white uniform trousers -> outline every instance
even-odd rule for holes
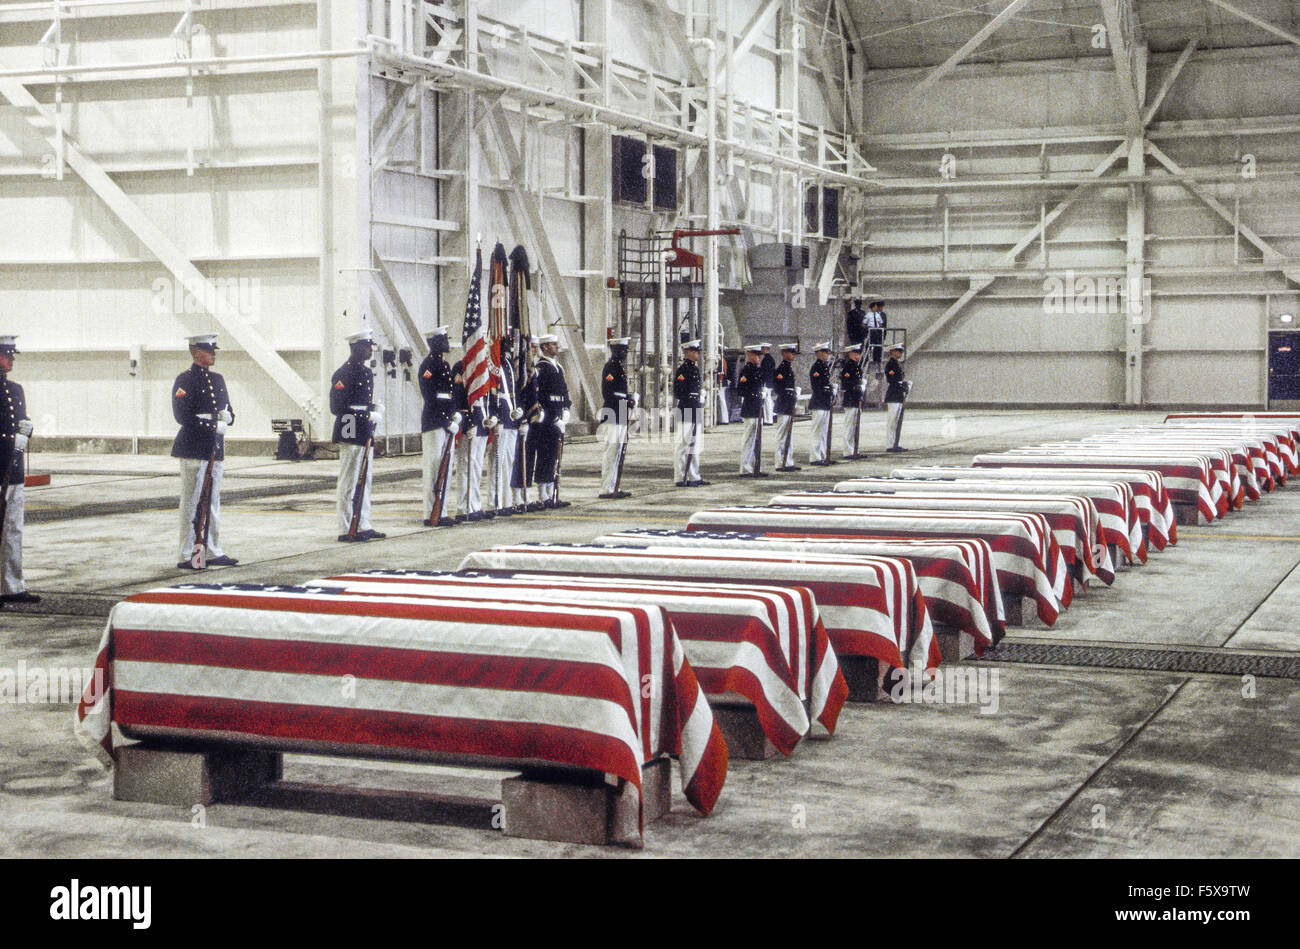
[[[861,409],[857,404],[851,407],[845,407],[843,414],[844,429],[843,434],[843,452],[846,457],[851,456],[856,453],[859,447],[857,443],[860,439],[859,425]]]
[[[484,460],[488,440],[487,436],[479,436],[475,434],[465,434],[457,442],[456,452],[458,456],[456,462],[459,475],[459,491],[460,513],[468,514],[482,511],[481,488]]]
[[[522,505],[522,489],[512,489],[511,482],[517,462],[519,443],[519,430],[497,427],[495,444],[496,460],[494,502],[497,509]]]
[[[886,449],[894,446],[899,435],[903,406],[903,402],[886,402],[887,413],[886,426]]]
[[[683,413],[678,410],[676,421],[675,460],[674,468],[675,482],[688,482],[701,480],[700,469],[700,458],[702,447],[700,433],[701,425],[692,421],[683,421]],[[693,415],[701,410],[691,410]]]
[[[812,424],[810,436],[809,457],[810,464],[828,460],[828,433],[831,420],[831,414],[829,410],[815,409],[812,412]]]
[[[792,432],[793,415],[776,415],[773,433],[775,468],[792,467],[795,465]]]
[[[761,418],[745,418],[742,440],[741,458],[739,470],[741,474],[748,474],[757,471],[762,459],[758,457],[758,444]]]
[[[9,487],[7,493],[7,505],[3,526],[3,536],[0,540],[0,561],[2,568],[0,575],[0,594],[11,595],[26,592],[22,567],[22,539],[24,520],[24,484],[18,483]],[[188,553],[184,556],[188,559]]]
[[[774,424],[774,400],[772,388],[766,386],[762,388],[762,411],[764,424],[769,425]]]
[[[339,443],[339,459],[340,463],[336,494],[336,507],[340,525],[340,533],[345,534],[349,532],[353,511],[353,499],[363,458],[369,454],[358,526],[358,532],[372,529],[370,520],[373,473],[373,446]],[[214,518],[213,529],[217,526]]]
[[[610,420],[602,422],[600,426],[604,442],[601,466],[601,493],[614,493],[618,459],[627,428],[627,423],[617,424],[612,418],[612,413]]]
[[[181,483],[179,507],[180,523],[180,562],[189,562],[196,540],[194,534],[194,520],[208,464],[207,460],[180,458]],[[220,528],[220,493],[224,463],[218,460],[213,467],[213,479],[206,550],[207,559],[223,556],[219,540]],[[6,524],[6,537],[9,532]]]
[[[443,453],[447,440],[453,436],[444,428],[437,428],[430,431],[422,432],[422,496],[423,518],[427,520],[431,517],[436,487],[435,482]],[[453,449],[448,460],[448,470],[442,510],[439,516],[447,516],[455,507],[450,498],[454,483],[455,453]]]

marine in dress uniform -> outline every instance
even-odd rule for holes
[[[571,403],[563,370],[556,360],[559,350],[557,337],[548,334],[539,338],[541,357],[537,363],[536,384],[537,398],[542,414],[535,427],[537,432],[536,481],[538,485],[539,499],[546,508],[568,507],[570,502],[559,500],[556,496],[556,483],[561,444],[568,421]]]
[[[673,383],[676,418],[676,431],[674,473],[677,487],[694,487],[709,484],[700,477],[700,458],[702,447],[703,406],[701,392],[702,375],[698,364],[701,350],[701,340],[689,340],[683,344],[683,361],[676,370]]]
[[[6,506],[0,537],[0,603],[39,603],[40,597],[27,591],[23,577],[22,558],[22,538],[24,523],[25,452],[34,428],[28,416],[23,388],[8,379],[17,352],[15,335],[0,336],[0,472],[4,472],[3,478]]]
[[[449,341],[446,327],[434,327],[427,338],[430,352],[420,364],[417,374],[423,404],[421,421],[422,441],[422,501],[425,526],[435,526],[431,521],[438,470],[448,440],[453,439],[461,421],[456,404],[453,372],[445,357],[449,350]],[[444,495],[438,526],[451,526],[455,524],[454,518],[447,515],[447,510],[455,510]],[[449,494],[454,475],[454,450],[449,460],[445,494]]]
[[[843,454],[846,459],[853,459],[859,457],[859,425],[863,390],[862,383],[862,343],[850,344],[844,348],[844,357],[840,366],[840,382],[844,419]]]
[[[173,415],[180,428],[173,442],[171,456],[180,459],[181,486],[179,502],[180,536],[180,558],[177,568],[192,569],[190,560],[196,541],[194,531],[197,509],[208,466],[212,463],[212,477],[205,556],[207,566],[233,566],[239,561],[224,554],[220,544],[220,495],[224,462],[224,435],[234,419],[224,378],[209,368],[214,364],[218,347],[215,334],[201,334],[187,339],[194,364],[176,378],[171,391]]]
[[[816,346],[816,358],[809,371],[811,394],[809,405],[812,416],[812,423],[809,459],[811,465],[823,466],[835,463],[829,456],[831,417],[833,393],[832,366],[829,358],[831,349],[830,342]]]
[[[774,394],[776,361],[771,354],[771,343],[760,343],[762,356],[760,363],[763,379],[763,420],[765,425],[771,425],[774,421]]]
[[[524,460],[522,471],[515,477],[521,479],[519,484],[512,483],[512,487],[519,488],[522,496],[526,496],[534,483],[538,439],[536,422],[540,421],[541,409],[537,398],[536,367],[540,354],[537,341],[529,337],[524,337],[528,355],[524,380],[519,393],[518,404],[524,408],[525,415],[521,420],[521,431],[523,436]],[[535,498],[522,505],[527,512],[541,510],[545,505]]]
[[[891,452],[900,452],[908,450],[898,445],[901,434],[901,426],[904,402],[911,385],[906,381],[903,367],[900,361],[903,354],[903,345],[894,345],[890,351],[890,357],[885,366],[884,375],[888,385],[885,397],[885,404],[888,412],[886,427],[886,449]]]
[[[364,459],[366,470],[356,541],[366,541],[387,536],[373,529],[370,521],[373,472],[373,439],[376,427],[383,417],[383,408],[373,403],[373,374],[369,365],[374,345],[372,332],[365,330],[346,337],[350,347],[349,359],[331,376],[330,407],[335,417],[332,441],[338,446],[340,463],[336,491],[336,510],[340,528],[339,541],[346,542],[353,512],[353,504],[359,474]]]
[[[472,405],[468,405],[468,393],[463,377],[463,362],[458,361],[454,370],[459,387],[457,391],[459,408],[463,416],[461,435],[457,442],[460,510],[455,520],[476,522],[495,515],[495,510],[484,511],[482,503],[482,485],[485,459],[490,436],[499,423],[499,418],[496,414],[496,391],[491,390]]]
[[[600,499],[613,499],[630,497],[632,493],[615,487],[619,474],[619,458],[627,435],[631,412],[636,403],[636,397],[628,392],[626,365],[630,337],[610,339],[611,356],[602,370],[602,394],[603,402],[600,427],[604,440],[602,456]]]
[[[845,322],[845,337],[850,345],[863,343],[867,337],[867,313],[862,307],[862,302],[861,298],[855,298],[846,313]]]
[[[522,483],[516,489],[515,482],[519,480],[516,472],[520,439],[520,428],[524,413],[520,405],[516,378],[517,368],[513,356],[513,336],[505,335],[499,341],[501,358],[500,375],[495,396],[497,402],[495,413],[500,422],[496,430],[494,481],[492,502],[497,515],[510,516],[519,512],[523,505]]]
[[[781,347],[782,360],[774,370],[775,458],[776,471],[789,472],[801,470],[794,462],[793,439],[793,416],[796,408],[797,394],[794,360],[798,348],[796,343],[783,343]]]
[[[741,415],[744,425],[740,466],[740,475],[752,477],[766,477],[768,473],[761,471],[761,441],[763,397],[763,374],[760,358],[761,347],[756,344],[746,347],[746,362],[741,366],[737,380],[737,391],[741,401]]]

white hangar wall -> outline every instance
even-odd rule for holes
[[[77,75],[74,81],[24,81],[37,102],[61,115],[68,134],[168,239],[181,251],[313,389],[323,382],[321,352],[326,330],[321,299],[320,103],[317,64],[301,62],[247,64],[217,75],[173,69]],[[20,335],[16,379],[23,383],[42,438],[110,439],[117,448],[139,438],[165,441],[175,430],[170,407],[170,381],[189,364],[185,336],[220,329],[187,290],[70,166],[61,167],[49,145],[7,101],[0,109],[0,217],[10,225],[0,230],[0,326]],[[61,23],[61,64],[150,63],[176,60],[178,42],[171,36],[184,5],[148,2],[110,7],[111,14],[81,10]],[[271,55],[319,48],[316,4],[267,0],[196,12],[193,57]],[[241,437],[271,438],[270,419],[304,414],[224,332],[218,367],[228,378]],[[48,62],[38,42],[50,24],[48,13],[22,8],[0,11],[0,62],[7,69],[39,68]]]
[[[928,342],[911,364],[918,403],[1123,404],[1126,396],[1124,285],[1128,185],[1094,187],[1048,228],[1045,246],[1037,236],[1018,258],[1018,272],[1011,276],[1005,254],[1070,192],[1072,185],[962,189],[962,179],[976,176],[1006,179],[1089,175],[1122,140],[1123,124],[1112,59],[960,67],[902,115],[873,126],[867,157],[888,177],[904,176],[938,184],[940,157],[947,151],[957,157],[954,187],[883,193],[872,201],[866,283],[889,299],[890,322],[922,335],[983,273],[997,277]],[[1296,286],[1233,226],[1182,187],[1158,182],[1145,186],[1145,263],[1150,295],[1145,317],[1142,403],[1259,406],[1266,400],[1266,332],[1280,314],[1297,309]],[[1284,258],[1300,255],[1300,121],[1293,103],[1300,101],[1300,49],[1281,47],[1194,53],[1147,130],[1150,141]],[[868,80],[868,103],[887,103],[919,78],[917,71],[873,73]],[[1148,96],[1152,96],[1177,56],[1160,54],[1148,64]],[[1049,292],[1063,287],[1072,297],[1049,307]],[[1243,157],[1253,156],[1255,178],[1242,177]],[[1168,173],[1152,156],[1146,157],[1148,175]],[[1126,173],[1122,154],[1109,175]]]

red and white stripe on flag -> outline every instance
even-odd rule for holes
[[[462,574],[409,571],[374,571],[311,581],[309,585],[333,585],[357,594],[401,592],[401,596],[422,595],[612,604],[629,603],[661,605],[666,611],[707,696],[722,696],[732,692],[752,702],[768,739],[788,756],[810,728],[810,716],[832,733],[848,692],[811,591],[770,586],[641,581],[627,581],[612,590],[606,578],[560,577],[525,573]]]
[[[778,551],[683,550],[678,548],[625,549],[588,545],[535,544],[496,547],[466,555],[460,570],[520,570],[553,574],[574,574],[715,582],[779,584],[806,587],[813,591],[835,654],[874,657],[890,666],[906,670],[915,661],[933,669],[940,657],[929,613],[910,564],[887,558],[847,560]]]
[[[617,776],[640,790],[641,765],[665,753],[679,757],[685,795],[706,815],[717,801],[727,770],[727,750],[693,671],[685,660],[666,612],[657,607],[477,602],[352,595],[299,587],[197,586],[154,590],[131,597],[114,607],[96,660],[109,686],[100,696],[87,693],[77,711],[81,730],[113,757],[112,723],[129,735],[163,733],[198,739],[213,731],[271,740],[286,750],[349,747],[362,751],[495,758],[504,762],[561,764]]]

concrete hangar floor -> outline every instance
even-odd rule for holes
[[[502,773],[287,755],[284,779],[338,788],[301,808],[213,804],[198,828],[188,808],[114,801],[109,773],[73,734],[72,704],[0,704],[0,851],[11,856],[437,856],[441,855],[730,856],[1300,856],[1300,569],[1300,484],[1275,491],[1237,517],[1180,529],[1178,545],[1079,597],[1052,629],[1033,625],[1009,630],[1006,644],[1051,645],[1033,661],[975,661],[1000,675],[997,712],[972,704],[848,704],[832,741],[803,743],[790,758],[733,762],[716,809],[703,819],[676,795],[673,812],[646,827],[644,850],[551,843],[422,820],[418,809],[363,806],[368,788],[494,796]],[[966,464],[976,454],[1160,420],[1156,413],[928,410],[908,410],[905,457],[883,454],[883,414],[864,418],[862,445],[871,458],[827,468],[806,467],[807,421],[795,425],[799,472],[756,481],[736,478],[740,425],[707,435],[701,489],[673,488],[669,443],[633,444],[624,483],[635,497],[613,503],[598,500],[599,445],[579,439],[566,450],[562,494],[574,504],[561,511],[433,531],[418,524],[418,457],[391,457],[378,461],[373,523],[389,537],[362,546],[335,543],[333,464],[233,457],[227,464],[222,530],[225,549],[243,562],[206,579],[284,584],[365,567],[455,569],[467,552],[505,542],[582,541],[619,528],[680,527],[696,509],[719,504],[757,504],[794,487],[827,488],[846,477],[886,473],[897,464]],[[194,579],[175,568],[177,470],[169,457],[38,454],[32,467],[53,474],[51,486],[29,489],[25,557],[29,586],[45,598],[35,611],[0,614],[0,666],[88,667],[112,604],[127,594]],[[1192,653],[1210,657],[1193,672],[1176,660]]]

